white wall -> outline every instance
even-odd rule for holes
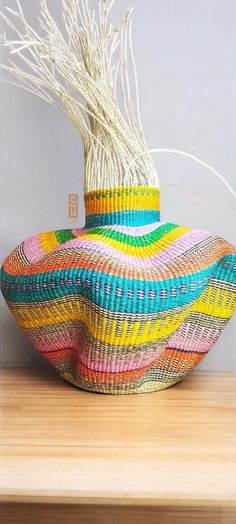
[[[208,162],[227,177],[228,181],[236,188],[236,146],[236,33],[235,29],[236,9],[236,0],[119,0],[116,10],[120,11],[132,3],[135,7],[134,20],[134,46],[140,82],[141,104],[144,128],[150,148],[165,147],[185,150]],[[80,192],[80,217],[78,225],[82,227],[84,219],[83,198],[83,155],[80,139],[75,129],[64,117],[42,101],[20,90],[2,84],[0,91],[0,103],[1,107],[0,132],[1,213],[0,236],[1,262],[13,248],[30,235],[45,230],[70,227],[67,211],[67,193]],[[181,184],[186,186],[199,197],[199,204],[195,204],[179,187],[162,188],[162,219],[215,232],[232,242],[236,242],[236,222],[235,201],[219,180],[202,167],[187,159],[164,155],[155,156],[161,184]],[[6,366],[25,365],[46,366],[45,362],[25,340],[1,297],[1,363]],[[218,343],[199,366],[206,369],[236,370],[236,322],[234,317],[230,322]],[[30,19],[34,21],[38,4],[37,0],[20,0]],[[60,1],[50,0],[49,4],[58,17]],[[1,5],[15,6],[14,0],[1,0]],[[6,60],[6,52],[2,50],[1,62]]]

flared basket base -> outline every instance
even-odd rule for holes
[[[111,386],[99,385],[95,384],[91,386],[87,385],[82,385],[74,379],[73,373],[68,372],[60,373],[60,376],[66,381],[70,383],[74,386],[85,391],[102,394],[115,395],[124,395],[141,394],[155,392],[163,390],[168,388],[174,385],[183,380],[184,379],[179,379],[169,383],[158,382],[156,381],[144,383],[138,387],[129,388],[125,385],[115,388]]]

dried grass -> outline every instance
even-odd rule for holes
[[[20,79],[20,84],[7,81],[25,89],[61,110],[73,123],[80,133],[84,146],[85,172],[85,190],[124,185],[144,185],[159,186],[156,170],[145,140],[140,117],[138,83],[132,44],[132,30],[131,11],[126,12],[120,24],[116,26],[110,23],[110,12],[115,0],[98,0],[98,12],[90,8],[88,0],[61,0],[64,31],[60,30],[49,11],[46,0],[40,0],[41,13],[38,18],[39,28],[37,32],[27,21],[19,1],[16,0],[17,8],[13,10],[7,7],[1,12],[1,16],[7,27],[15,35],[10,39],[5,34],[2,38],[4,46],[9,48],[11,55],[17,55],[17,64],[10,59],[8,65],[1,65],[0,68]],[[131,94],[129,67],[131,71],[135,87],[135,103]]]

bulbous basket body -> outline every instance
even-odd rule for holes
[[[204,230],[194,230],[171,223],[159,222],[159,191],[155,188],[137,186],[92,191],[85,194],[86,216],[86,228],[55,231],[39,234],[24,241],[5,261],[1,273],[1,286],[3,294],[17,322],[33,345],[55,368],[62,377],[76,386],[89,391],[113,394],[141,393],[160,390],[170,386],[183,379],[201,360],[216,341],[236,308],[236,248],[223,239]]]

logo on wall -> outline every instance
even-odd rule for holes
[[[70,221],[71,222],[75,222],[78,218],[78,207],[79,209],[78,200],[79,198],[77,193],[72,193],[68,195],[68,217]]]

